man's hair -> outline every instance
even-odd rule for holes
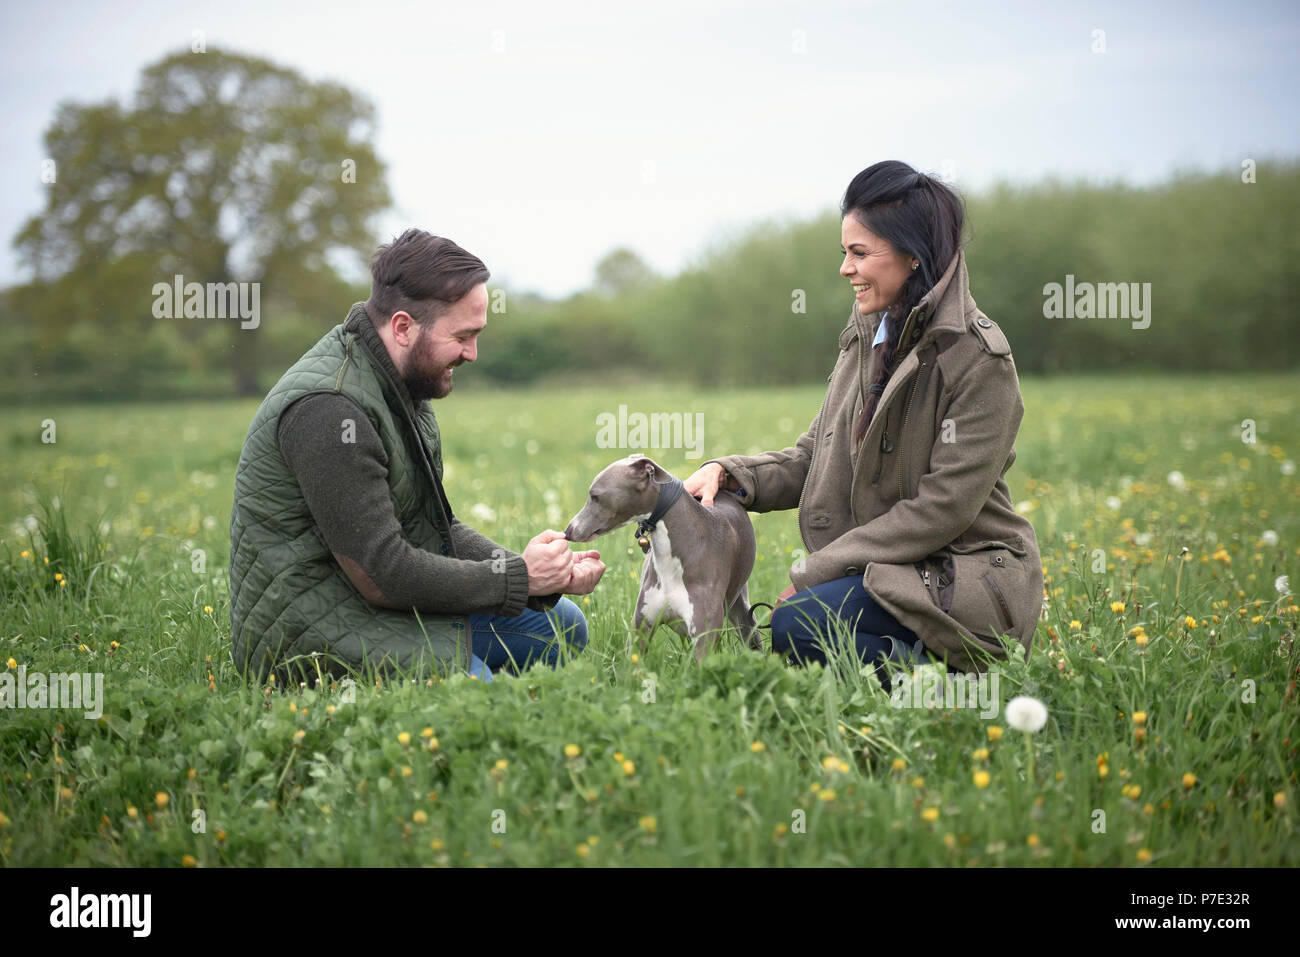
[[[372,287],[367,306],[375,321],[384,325],[396,311],[407,311],[420,326],[432,324],[475,286],[488,280],[490,272],[482,261],[449,239],[432,235],[426,231],[412,227],[391,242],[380,246],[371,260]]]

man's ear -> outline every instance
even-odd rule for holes
[[[390,318],[390,327],[395,342],[404,348],[408,347],[413,344],[418,334],[418,325],[410,314],[404,310],[397,310]]]

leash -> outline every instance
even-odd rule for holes
[[[650,540],[649,536],[654,530],[659,522],[680,496],[684,489],[684,482],[671,475],[666,483],[654,483],[659,486],[658,498],[654,509],[649,517],[639,522],[636,531],[636,541],[644,553],[648,553],[650,548]]]
[[[754,610],[761,607],[765,607],[774,613],[774,606],[768,603],[759,602],[749,606],[748,610],[752,620]],[[769,615],[769,620],[767,624],[763,625],[759,625],[755,624],[755,628],[759,630],[770,630],[771,626],[771,615]]]

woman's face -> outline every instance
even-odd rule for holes
[[[842,248],[846,256],[839,272],[852,283],[859,312],[863,316],[886,309],[895,302],[903,285],[911,274],[914,258],[899,254],[890,244],[867,229],[851,212],[842,220]]]

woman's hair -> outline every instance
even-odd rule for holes
[[[888,327],[876,373],[855,432],[855,442],[862,442],[886,382],[902,357],[898,347],[903,324],[913,308],[942,276],[959,250],[965,221],[964,203],[950,188],[898,161],[885,161],[872,165],[855,176],[847,188],[841,206],[841,216],[853,215],[870,231],[886,241],[898,254],[915,258],[920,263],[904,283],[895,302],[888,306]]]

